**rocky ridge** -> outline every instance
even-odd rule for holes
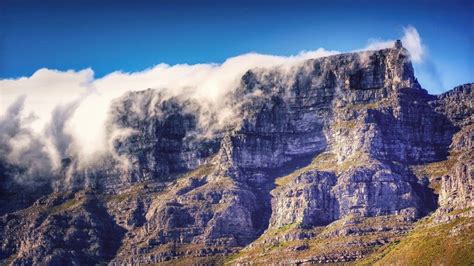
[[[169,97],[153,90],[128,93],[114,102],[109,122],[110,134],[116,134],[113,144],[117,157],[107,158],[86,171],[77,171],[73,157],[64,161],[64,176],[70,180],[54,192],[48,192],[31,205],[25,204],[13,211],[2,207],[4,215],[0,219],[0,260],[12,264],[149,264],[170,262],[255,263],[349,262],[369,257],[379,247],[396,243],[411,232],[420,218],[430,215],[436,224],[461,218],[472,219],[473,193],[472,151],[473,127],[473,84],[465,84],[439,96],[429,95],[417,82],[407,51],[398,45],[389,49],[337,55],[305,61],[288,69],[282,67],[249,70],[241,79],[240,85],[227,97],[228,104],[233,107],[240,122],[209,132],[202,120],[216,115],[191,100]],[[10,181],[1,180],[2,190],[9,191]],[[1,199],[5,202],[15,197],[4,194]]]

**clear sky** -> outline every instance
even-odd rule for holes
[[[279,55],[292,55],[304,50],[313,50],[322,47],[328,50],[348,51],[365,47],[370,39],[395,39],[403,35],[403,27],[410,25],[417,29],[426,48],[427,58],[424,63],[415,66],[416,73],[424,87],[433,93],[439,93],[460,84],[474,81],[474,50],[473,1],[446,0],[420,1],[295,1],[188,1],[180,0],[158,1],[92,1],[86,0],[56,1],[0,0],[0,79],[29,76],[42,67],[61,70],[92,68],[97,78],[116,70],[129,71],[139,71],[163,62],[168,64],[222,62],[229,57],[249,52]]]

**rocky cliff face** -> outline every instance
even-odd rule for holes
[[[198,103],[188,100],[182,101],[176,98],[166,98],[162,95],[152,90],[130,93],[117,100],[112,106],[112,113],[109,127],[115,128],[114,135],[119,128],[126,133],[113,139],[114,148],[119,156],[123,156],[126,161],[130,163],[131,182],[170,178],[172,174],[181,173],[197,168],[211,155],[218,151],[220,137],[206,138],[204,130],[198,126],[198,120],[202,110]]]
[[[451,160],[455,160],[449,169],[448,174],[442,177],[441,188],[439,197],[440,211],[448,211],[470,209],[473,207],[474,191],[474,171],[473,167],[474,163],[473,143],[474,137],[474,129],[472,124],[464,128],[454,136],[451,148]]]
[[[217,114],[192,100],[166,96],[154,90],[129,93],[116,100],[112,107],[108,126],[115,155],[86,170],[79,171],[72,158],[65,161],[64,176],[72,186],[60,186],[52,195],[48,192],[31,206],[17,207],[18,211],[5,209],[0,221],[0,259],[13,264],[158,263],[170,260],[174,263],[224,263],[219,260],[233,253],[226,261],[233,263],[256,261],[272,263],[265,255],[277,257],[275,250],[287,255],[286,262],[328,262],[351,261],[365,257],[377,247],[399,239],[411,229],[415,221],[435,211],[439,218],[454,210],[472,210],[473,200],[472,142],[473,84],[467,84],[439,96],[429,95],[417,82],[406,50],[399,45],[390,49],[338,55],[306,61],[298,65],[249,70],[241,79],[239,86],[226,97],[227,104],[232,107],[236,115],[228,125],[209,129]],[[16,197],[3,195],[7,201]]]
[[[459,210],[472,210],[474,202],[474,172],[473,168],[474,162],[474,133],[473,120],[474,104],[472,100],[473,92],[473,84],[466,84],[455,88],[451,91],[440,95],[437,110],[443,113],[456,125],[462,128],[453,137],[450,149],[450,156],[447,161],[448,163],[446,167],[447,174],[442,177],[440,194],[439,199],[439,212],[444,213],[448,211]]]

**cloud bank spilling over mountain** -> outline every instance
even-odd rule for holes
[[[369,44],[370,50],[342,53],[320,49],[289,57],[248,54],[231,58],[220,64],[157,66],[139,73],[113,73],[95,80],[92,70],[62,72],[43,69],[28,78],[0,81],[4,109],[0,120],[0,263],[16,265],[163,264],[301,264],[305,263],[428,264],[473,264],[474,186],[474,128],[473,83],[462,84],[440,95],[431,95],[418,83],[412,62],[428,60],[416,29],[407,27],[402,41],[376,41]]]
[[[290,71],[291,67],[306,60],[341,53],[320,48],[313,51],[303,51],[297,55],[287,57],[250,53],[230,58],[221,64],[174,65],[160,64],[140,72],[126,73],[118,71],[96,80],[92,69],[62,71],[46,69],[40,69],[30,77],[0,80],[1,105],[0,113],[4,130],[0,132],[8,149],[3,152],[6,160],[16,162],[21,155],[30,152],[31,143],[35,143],[35,152],[40,154],[43,161],[47,156],[49,164],[46,168],[57,170],[61,167],[61,159],[73,156],[86,164],[98,155],[110,152],[110,141],[106,136],[106,121],[108,117],[112,100],[130,91],[136,91],[150,88],[163,91],[167,96],[194,99],[219,114],[217,125],[223,125],[223,121],[232,119],[233,111],[225,99],[238,85],[239,79],[247,70],[255,68],[267,68],[277,66]],[[422,62],[424,55],[424,48],[417,30],[411,26],[404,29],[403,41],[414,62]],[[392,47],[394,40],[371,40],[363,50],[373,50]],[[11,123],[18,124],[18,134],[7,127]],[[10,107],[15,108],[15,114],[8,113]],[[121,135],[120,131],[110,135]]]

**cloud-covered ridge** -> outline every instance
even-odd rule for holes
[[[106,123],[112,101],[127,92],[143,90],[150,88],[165,92],[169,97],[178,96],[196,100],[219,111],[222,120],[229,111],[224,108],[222,99],[229,92],[238,86],[240,78],[247,70],[258,67],[263,68],[279,66],[286,70],[306,59],[322,57],[339,53],[320,48],[313,51],[305,51],[293,56],[279,56],[250,53],[230,58],[221,64],[202,64],[190,65],[184,64],[174,65],[160,64],[143,71],[128,73],[119,71],[111,73],[101,78],[95,79],[93,69],[77,71],[60,71],[41,68],[29,77],[0,80],[0,153],[5,156],[0,159],[16,164],[21,156],[28,154],[28,161],[22,162],[27,169],[30,163],[37,172],[48,168],[57,171],[61,166],[61,160],[66,157],[73,157],[86,164],[100,154],[111,152],[106,134]],[[402,38],[403,44],[409,51],[414,62],[421,62],[424,57],[424,48],[419,35],[414,27],[406,27]],[[372,42],[362,50],[371,50],[392,47],[394,40]],[[110,135],[117,136],[125,132],[116,132]],[[34,148],[35,152],[30,151]]]

